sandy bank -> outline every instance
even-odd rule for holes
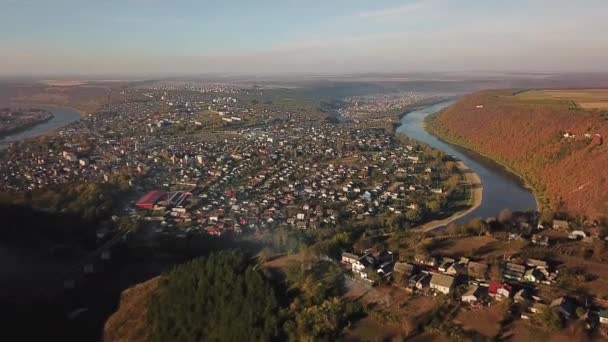
[[[479,175],[470,170],[462,161],[456,163],[458,169],[465,175],[465,182],[471,186],[471,197],[470,201],[471,203],[470,207],[465,210],[460,211],[445,219],[431,221],[415,229],[424,232],[432,231],[432,230],[446,226],[458,219],[470,213],[476,209],[481,205],[483,197],[483,185],[479,176]]]

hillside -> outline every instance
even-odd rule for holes
[[[489,91],[470,94],[428,121],[428,128],[442,138],[473,149],[498,161],[519,173],[534,190],[542,208],[596,219],[608,216],[608,147],[604,141],[608,135],[608,90],[536,90],[532,91]]]
[[[149,339],[149,332],[146,319],[148,304],[154,294],[158,289],[160,278],[156,277],[123,291],[118,309],[106,322],[104,328],[104,341],[145,341]]]

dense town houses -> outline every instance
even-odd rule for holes
[[[393,121],[397,118],[395,113],[387,114],[387,96],[377,98],[379,105],[371,112],[372,98],[366,98],[369,122],[359,114],[357,121],[331,122],[324,113],[297,107],[286,109],[269,101],[260,103],[254,90],[220,85],[164,84],[144,89],[130,89],[123,91],[128,101],[110,101],[102,110],[60,130],[56,136],[45,137],[37,144],[26,142],[14,144],[7,152],[6,161],[0,165],[0,186],[4,191],[17,193],[81,182],[111,183],[130,190],[142,198],[137,206],[135,199],[131,202],[131,213],[167,225],[219,235],[279,226],[301,229],[313,229],[385,215],[407,216],[410,223],[421,221],[425,215],[438,214],[448,195],[446,182],[453,171],[446,168],[444,155],[402,137],[397,138],[382,126],[369,124],[382,113]],[[396,97],[389,97],[394,111],[422,98],[418,94],[407,93]],[[430,209],[427,204],[431,198],[440,205]],[[147,193],[163,195],[150,197]]]

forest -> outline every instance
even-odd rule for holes
[[[252,258],[239,251],[222,251],[179,266],[161,277],[159,288],[153,295],[148,306],[146,321],[149,339],[153,341],[240,341],[331,341],[338,337],[351,320],[361,317],[363,310],[359,303],[345,302],[340,295],[343,291],[343,277],[341,269],[331,262],[319,260],[309,260],[292,264],[278,282]]]
[[[542,208],[549,211],[595,219],[600,219],[608,214],[608,172],[608,147],[603,140],[608,134],[608,121],[606,111],[601,109],[584,109],[575,102],[562,99],[542,98],[525,96],[526,91],[486,91],[466,96],[428,121],[427,127],[433,132],[446,140],[465,146],[490,157],[505,165],[523,177],[532,188]]]

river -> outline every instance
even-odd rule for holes
[[[483,184],[483,193],[481,205],[470,213],[455,221],[464,222],[477,217],[483,217],[496,216],[503,209],[507,208],[513,211],[536,210],[536,204],[533,194],[525,187],[521,179],[497,163],[468,149],[448,143],[429,133],[423,127],[424,119],[428,116],[438,112],[455,102],[453,101],[445,101],[425,108],[407,113],[402,119],[397,131],[405,134],[412,138],[429,145],[461,160],[474,172],[478,174]]]
[[[60,128],[65,126],[80,119],[80,113],[73,109],[64,107],[38,105],[29,106],[31,107],[40,108],[48,110],[53,113],[53,118],[47,121],[41,123],[19,132],[0,138],[0,150],[6,149],[11,143],[35,137]]]

